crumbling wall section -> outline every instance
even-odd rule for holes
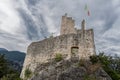
[[[94,41],[92,34],[93,36],[93,30],[86,30],[85,33],[85,37],[83,41],[82,34],[71,34],[58,36],[53,38],[49,38],[38,42],[33,42],[28,48],[27,53],[24,64],[23,68],[25,68],[29,67],[34,73],[34,69],[36,68],[37,64],[41,63],[45,63],[49,61],[49,60],[54,58],[55,56],[55,54],[59,53],[65,56],[66,54],[66,59],[68,59],[72,56],[71,52],[71,48],[74,47],[78,47],[79,49],[78,54],[74,54],[77,55],[78,55],[79,58],[85,58],[87,59],[90,55],[95,54],[94,49],[94,44],[93,39]],[[24,70],[26,69],[23,69],[23,74],[24,72]],[[84,44],[83,42],[84,40]]]
[[[80,41],[80,43],[79,48],[80,46],[79,52],[82,53],[78,55],[85,59],[88,59],[89,57],[89,56],[97,54],[95,52],[94,36],[94,34],[93,29],[88,29],[90,30],[85,30],[85,33],[84,38],[82,37],[84,39],[80,39],[83,41]],[[82,35],[83,35],[83,34],[82,33]]]

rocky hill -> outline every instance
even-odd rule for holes
[[[25,71],[25,75],[26,79],[31,80],[112,80],[108,74],[102,69],[101,65],[97,63],[95,64],[93,64],[89,61],[84,60],[80,60],[76,57],[74,57],[68,60],[65,60],[61,57],[56,57],[55,59],[48,61],[50,62],[39,64],[39,65],[34,72],[33,74],[29,69],[26,69]]]

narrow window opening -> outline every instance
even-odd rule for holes
[[[71,53],[74,54],[78,54],[78,51],[79,47],[71,47]]]

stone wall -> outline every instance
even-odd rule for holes
[[[67,17],[67,15],[66,13],[63,17],[62,15],[61,25],[61,29],[60,33],[61,35],[66,34],[76,33],[76,31],[74,27],[75,25],[75,21],[71,18],[73,17]]]
[[[59,53],[63,55],[63,56],[67,56],[64,58],[67,59],[71,58],[72,54],[72,48],[78,49],[78,52],[74,54],[80,58],[84,58],[88,59],[90,55],[96,54],[95,53],[95,48],[94,44],[93,31],[92,29],[88,29],[90,30],[85,30],[85,33],[83,34],[82,33],[76,34],[72,34],[62,35],[52,38],[45,39],[41,41],[37,42],[35,42],[31,43],[29,47],[28,48],[24,64],[22,72],[21,77],[24,77],[24,72],[26,68],[29,68],[30,70],[34,72],[34,71],[37,66],[37,64],[41,63],[45,63],[49,61],[51,59],[55,58],[55,54]],[[83,35],[85,36],[83,38],[82,34]]]

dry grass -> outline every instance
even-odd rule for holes
[[[87,70],[88,68],[87,72],[88,70],[88,74],[94,73],[96,71],[101,67],[101,64],[99,63],[98,63],[88,66]]]

